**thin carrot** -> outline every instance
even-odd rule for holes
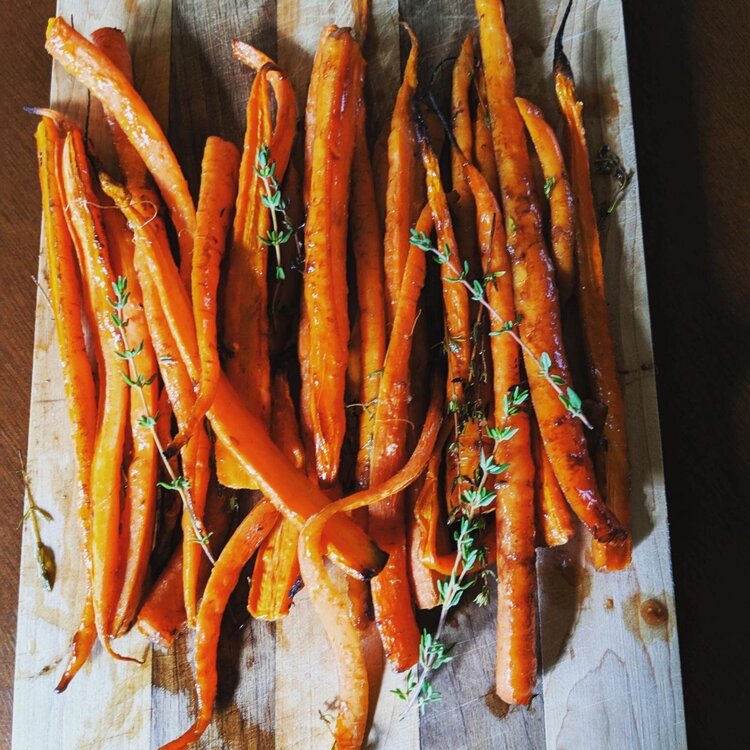
[[[572,70],[562,48],[562,35],[569,7],[557,36],[555,47],[555,87],[558,100],[567,125],[571,155],[570,160],[573,189],[577,205],[578,228],[576,249],[579,277],[576,289],[591,387],[595,398],[607,407],[603,436],[596,449],[595,461],[609,508],[627,529],[629,522],[629,504],[630,486],[626,423],[623,395],[618,379],[614,344],[606,301],[602,255],[591,186],[589,160],[582,114],[582,103],[577,98]],[[628,566],[631,558],[631,544],[629,536],[619,545],[603,545],[594,540],[593,552],[595,566],[602,570],[619,570]]]
[[[480,22],[479,27],[494,145],[500,180],[508,245],[511,258],[516,309],[522,320],[518,331],[524,346],[524,357],[532,398],[547,452],[560,485],[571,508],[597,539],[602,542],[621,541],[627,537],[627,532],[601,498],[587,450],[581,422],[573,416],[541,370],[539,363],[543,354],[548,354],[553,374],[569,384],[569,372],[563,345],[559,305],[552,266],[544,244],[538,207],[533,193],[530,162],[521,118],[514,100],[515,73],[510,39],[504,21],[504,10],[499,0],[475,0]]]
[[[410,382],[409,362],[415,320],[426,271],[426,259],[423,251],[412,245],[407,257],[377,400],[374,424],[370,472],[370,486],[379,485],[395,474],[405,460]],[[399,493],[369,507],[369,530],[375,542],[388,553],[389,559],[383,571],[370,582],[376,621],[386,656],[399,672],[414,665],[418,658],[419,633],[410,596],[407,566],[404,496]],[[417,232],[431,232],[432,218],[429,207],[425,207],[417,224]]]
[[[442,388],[436,381],[432,390],[432,399],[423,430],[414,452],[403,468],[383,483],[332,503],[311,518],[304,526],[299,540],[299,556],[303,579],[336,656],[339,679],[339,710],[334,731],[336,746],[340,750],[359,750],[364,742],[367,719],[369,690],[367,670],[360,632],[350,616],[348,597],[334,584],[323,562],[324,547],[321,543],[325,527],[342,513],[368,506],[398,494],[419,476],[433,451],[442,422]]]
[[[408,568],[410,586],[415,605],[418,610],[432,609],[440,604],[437,587],[438,575],[427,567],[422,560],[422,549],[423,545],[422,530],[418,517],[417,503],[424,489],[424,483],[428,480],[429,464],[424,476],[417,480],[407,491],[407,532]],[[437,497],[437,488],[435,495]]]
[[[169,209],[177,234],[181,256],[181,272],[184,285],[189,285],[195,217],[195,209],[185,178],[161,128],[124,73],[102,52],[75,30],[61,16],[49,20],[46,37],[46,49],[66,70],[91,91],[114,117],[149,169]]]
[[[474,128],[474,159],[476,164],[494,195],[499,199],[500,193],[497,168],[493,146],[490,117],[487,105],[486,86],[483,67],[479,66],[475,77],[478,103],[475,111]]]
[[[199,739],[210,722],[216,695],[218,678],[216,664],[216,656],[221,623],[229,598],[239,579],[242,569],[272,528],[278,516],[277,512],[269,502],[264,500],[254,507],[240,524],[227,543],[213,568],[203,595],[197,619],[195,654],[196,670],[196,683],[198,710],[195,722],[182,736],[163,746],[160,750],[175,750],[188,747]]]
[[[379,226],[382,232],[385,225],[388,179],[389,175],[388,152],[388,145],[391,123],[386,120],[382,126],[374,141],[371,156],[371,165]]]
[[[403,24],[410,38],[411,47],[394,107],[388,139],[388,179],[386,193],[384,256],[386,307],[388,330],[392,329],[398,302],[399,292],[409,250],[409,234],[413,220],[410,208],[416,184],[416,144],[412,110],[412,102],[416,93],[417,81],[418,41],[408,25]]]
[[[164,648],[170,647],[175,637],[187,621],[182,584],[182,547],[177,547],[140,608],[137,620],[137,626],[140,632],[150,640]]]
[[[571,297],[575,284],[574,231],[575,224],[574,201],[561,150],[553,130],[545,120],[540,109],[528,100],[517,97],[516,102],[530,136],[541,165],[545,181],[544,192],[549,201],[551,226],[550,231],[552,256],[562,305]]]

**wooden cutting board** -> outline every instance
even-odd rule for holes
[[[538,561],[541,656],[538,694],[530,708],[508,711],[493,696],[494,608],[464,607],[452,621],[447,636],[457,643],[455,659],[433,680],[444,701],[399,722],[400,704],[387,692],[401,680],[386,674],[369,747],[389,750],[539,748],[567,750],[669,750],[686,747],[680,672],[636,172],[635,180],[603,232],[608,297],[626,398],[633,471],[632,511],[635,546],[632,568],[616,574],[595,574],[587,558],[588,540],[582,537],[561,549],[540,551]],[[44,294],[46,268],[41,258],[28,451],[29,472],[35,500],[55,517],[42,530],[57,559],[58,577],[53,593],[44,592],[36,575],[32,540],[24,534],[19,601],[13,736],[13,748],[156,748],[188,727],[194,706],[189,637],[182,637],[168,654],[153,650],[135,633],[126,638],[120,650],[145,657],[144,666],[115,663],[97,647],[86,667],[62,696],[52,693],[84,596],[78,533],[73,514],[73,457],[51,312]],[[167,131],[195,192],[204,139],[213,133],[240,143],[250,75],[230,57],[229,40],[240,37],[277,57],[304,96],[312,55],[324,23],[351,24],[349,0],[178,0],[58,0],[58,12],[85,34],[104,24],[124,29],[132,48],[137,85]],[[277,625],[252,621],[220,645],[221,678],[215,719],[200,746],[206,748],[316,749],[330,747],[331,737],[319,714],[336,695],[336,676],[330,651],[303,590],[287,620]],[[609,143],[629,167],[636,167],[622,14],[619,0],[576,0],[565,41],[584,102],[589,148]],[[460,40],[477,25],[472,3],[455,0],[374,0],[374,38],[369,44],[372,129],[387,117],[398,83],[401,59],[398,20],[408,20],[420,39],[423,81],[441,60],[457,53]],[[508,18],[515,45],[520,93],[541,105],[550,118],[557,119],[550,76],[553,37],[562,17],[563,0],[507,0]],[[51,104],[82,123],[86,114],[87,93],[56,65],[52,69]],[[94,143],[104,143],[100,108],[92,102],[89,131]],[[603,197],[610,186],[594,182]]]

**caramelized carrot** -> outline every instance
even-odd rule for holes
[[[183,284],[189,285],[195,217],[195,208],[183,174],[161,128],[143,100],[135,90],[125,74],[103,53],[76,31],[61,17],[50,19],[47,29],[46,49],[63,67],[97,97],[116,120],[149,169],[169,209],[176,231],[180,248]]]
[[[112,624],[121,578],[118,572],[118,543],[120,516],[121,471],[129,392],[123,377],[126,372],[124,361],[116,357],[123,349],[123,344],[111,317],[110,299],[114,297],[113,288],[114,276],[111,269],[106,237],[91,178],[81,131],[74,127],[66,136],[61,159],[63,187],[67,209],[65,213],[70,233],[83,265],[81,269],[86,296],[94,316],[93,324],[96,340],[97,359],[100,364],[99,410],[90,479],[92,525],[93,603],[97,633],[105,648],[114,655],[111,646]]]
[[[379,225],[382,232],[385,224],[388,180],[389,176],[388,145],[391,123],[386,120],[378,134],[372,147],[371,164]]]
[[[413,220],[410,206],[416,187],[416,144],[412,108],[412,103],[417,86],[418,41],[408,25],[403,25],[410,37],[411,48],[392,114],[390,133],[388,137],[388,179],[386,193],[385,232],[384,237],[384,256],[386,307],[388,330],[392,328],[398,303],[399,292],[410,247],[409,238]]]
[[[548,459],[539,432],[536,421],[533,417],[531,421],[532,433],[532,446],[536,470],[535,481],[535,499],[538,531],[544,544],[549,547],[559,546],[566,543],[573,535],[575,531],[572,520],[571,514]]]
[[[492,140],[491,123],[487,104],[486,87],[483,68],[479,67],[476,75],[478,104],[475,111],[474,128],[474,160],[476,164],[494,195],[499,199],[500,193],[497,168]]]
[[[410,384],[409,364],[413,333],[421,291],[424,283],[426,267],[425,253],[419,248],[411,245],[400,286],[398,302],[380,384],[374,426],[370,473],[370,486],[379,485],[395,474],[405,460]],[[369,507],[369,530],[375,542],[388,553],[389,559],[383,571],[370,582],[376,621],[386,656],[398,671],[410,668],[418,659],[419,634],[410,597],[407,567],[405,515],[402,495],[395,495]],[[431,232],[432,216],[426,206],[417,224],[417,231],[427,233]]]
[[[423,544],[422,529],[418,519],[417,503],[423,490],[430,464],[424,476],[416,481],[407,491],[407,530],[408,570],[411,590],[415,605],[418,610],[432,609],[440,604],[437,588],[438,575],[424,564],[422,560],[422,550]]]
[[[329,502],[326,496],[290,464],[272,441],[262,423],[244,407],[223,373],[214,401],[208,415],[214,432],[255,480],[263,493],[279,511],[299,524]],[[172,333],[177,348],[176,357],[166,361],[160,356],[161,374],[176,361],[185,366],[193,379],[198,377],[199,358],[190,304],[185,290],[179,282],[179,274],[167,249],[160,245],[146,220],[143,207],[130,201],[127,192],[103,177],[102,186],[126,216],[136,239],[136,268],[144,293],[144,301],[148,320]],[[331,546],[330,554],[354,576],[367,579],[378,573],[385,562],[383,553],[346,516],[333,520],[326,536]],[[146,281],[153,286],[155,303],[150,308],[146,295]]]
[[[178,547],[173,553],[167,564],[143,603],[138,614],[137,627],[148,639],[164,648],[170,647],[175,637],[187,621],[182,584],[182,548]]]
[[[360,51],[348,30],[328,26],[321,37],[320,59],[310,88],[315,90],[316,109],[313,121],[308,121],[308,133],[313,132],[308,191],[308,210],[305,231],[305,268],[303,288],[308,360],[305,373],[310,377],[304,391],[310,404],[302,410],[305,432],[312,437],[318,479],[325,486],[331,486],[337,478],[346,422],[344,397],[348,352],[349,326],[347,305],[346,258],[349,180],[354,149],[356,109],[362,87],[363,64]]]
[[[299,527],[292,521],[281,516],[271,532],[260,545],[254,566],[248,598],[248,611],[254,618],[274,621],[288,614],[292,601],[291,591],[295,588],[299,578],[299,566],[297,558],[297,544],[299,536]],[[305,457],[294,406],[286,377],[281,373],[276,373],[272,385],[272,416],[271,420],[272,438],[296,469],[302,471],[305,466]]]
[[[214,566],[205,589],[198,614],[195,653],[198,714],[194,723],[182,736],[163,746],[160,750],[175,750],[188,747],[199,739],[210,722],[216,695],[218,678],[216,664],[216,656],[221,623],[229,598],[237,583],[244,566],[257,549],[260,543],[272,529],[278,515],[272,504],[264,500],[254,507],[240,524],[229,540]]]
[[[433,451],[442,421],[442,402],[441,387],[436,381],[432,391],[432,399],[423,430],[414,452],[403,468],[383,483],[332,503],[311,518],[304,526],[299,540],[299,556],[303,579],[336,656],[339,679],[339,711],[334,731],[336,746],[339,750],[358,750],[364,743],[367,719],[369,690],[368,677],[360,633],[350,615],[348,596],[332,581],[323,561],[324,547],[321,543],[325,527],[343,512],[348,512],[368,506],[398,494],[419,476]]]
[[[530,162],[521,118],[514,100],[515,75],[511,44],[504,21],[504,10],[499,0],[475,0],[480,22],[479,27],[495,153],[498,166],[508,245],[511,257],[516,308],[522,322],[518,330],[524,347],[524,357],[533,403],[546,449],[559,483],[571,508],[600,542],[623,541],[627,536],[627,532],[601,498],[585,442],[582,424],[560,400],[558,393],[541,371],[539,360],[544,352],[550,357],[553,373],[568,384],[570,379],[563,344],[559,305],[553,270],[544,243],[539,212],[533,192]]]
[[[560,295],[560,303],[564,304],[571,297],[575,283],[574,232],[574,201],[561,150],[553,130],[545,120],[540,109],[528,100],[517,97],[516,102],[529,134],[540,162],[545,180],[545,194],[549,200],[551,227],[550,231],[552,258],[555,267],[557,284]]]
[[[605,295],[602,255],[591,186],[589,160],[582,114],[582,103],[577,98],[572,70],[562,48],[562,34],[567,16],[567,11],[555,44],[555,85],[557,97],[567,126],[571,153],[570,160],[573,189],[577,205],[578,228],[576,250],[579,277],[576,289],[591,387],[595,398],[607,407],[603,436],[596,449],[595,458],[608,506],[626,528],[629,524],[629,503],[630,487],[627,439],[623,394],[618,380],[615,352]],[[619,570],[628,566],[631,558],[631,544],[628,536],[619,545],[602,545],[595,540],[593,548],[594,565],[600,570]]]

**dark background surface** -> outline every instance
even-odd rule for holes
[[[748,351],[750,312],[746,294],[750,284],[750,128],[750,2],[746,0],[624,0],[631,84],[665,468],[688,733],[690,748],[745,747],[744,727],[749,696],[745,612],[748,571],[748,493],[745,473],[750,466],[750,358]],[[17,470],[17,448],[25,451],[33,340],[35,286],[40,220],[32,119],[21,110],[24,103],[44,104],[48,99],[50,62],[43,48],[44,22],[55,11],[52,0],[1,0],[0,11],[0,565],[0,747],[10,743],[22,486]]]

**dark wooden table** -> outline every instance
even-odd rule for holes
[[[716,748],[727,739],[740,747],[747,689],[746,623],[741,615],[747,588],[742,573],[748,571],[746,527],[750,517],[746,473],[750,468],[750,307],[747,303],[750,277],[750,54],[746,37],[750,28],[750,4],[745,0],[624,0],[660,408],[689,743],[692,748]],[[0,3],[0,369],[0,571],[5,585],[0,588],[0,747],[10,743],[22,486],[15,451],[25,449],[30,385],[39,218],[32,119],[21,110],[24,104],[44,104],[48,98],[50,62],[43,48],[44,22],[54,11],[53,0],[7,0]]]

